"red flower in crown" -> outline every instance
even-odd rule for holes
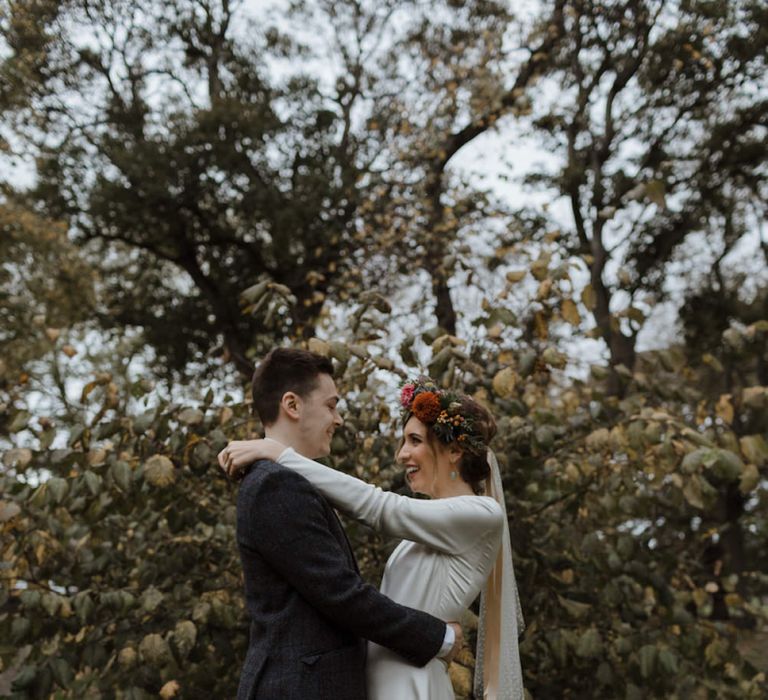
[[[413,400],[412,413],[417,419],[426,424],[432,424],[437,418],[442,410],[438,396],[432,392],[422,392]]]
[[[408,408],[413,398],[415,387],[414,385],[409,383],[409,384],[404,385],[401,391],[400,401],[402,408]]]

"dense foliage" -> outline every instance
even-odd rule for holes
[[[397,383],[418,368],[486,403],[500,423],[494,445],[504,476],[516,567],[527,628],[521,642],[526,689],[535,698],[760,698],[768,692],[768,284],[765,99],[766,11],[761,2],[540,2],[530,16],[510,14],[505,2],[311,1],[256,20],[235,0],[0,2],[1,156],[34,158],[35,184],[25,189],[6,179],[0,194],[0,551],[0,697],[232,697],[247,643],[240,568],[234,541],[234,486],[220,474],[213,457],[227,440],[258,434],[244,388],[253,360],[274,343],[301,343],[334,359],[346,405],[331,459],[336,467],[392,489],[405,489],[393,457],[398,436]],[[524,185],[534,198],[519,207],[464,175],[456,163],[469,148],[490,168],[495,142],[524,138],[550,159],[527,172]],[[393,543],[351,522],[349,532],[366,577],[377,582]],[[467,649],[450,669],[458,697],[470,697],[473,654]],[[672,341],[648,343],[649,330]],[[600,360],[583,359],[598,342]]]

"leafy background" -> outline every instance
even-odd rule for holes
[[[494,444],[503,472],[517,574],[527,624],[520,648],[530,697],[679,698],[760,698],[766,694],[768,395],[768,242],[765,237],[768,10],[759,2],[528,2],[513,14],[505,2],[320,1],[263,6],[229,0],[1,2],[0,154],[4,164],[0,202],[0,444],[3,450],[0,478],[0,697],[232,697],[247,644],[240,569],[234,539],[234,488],[219,474],[214,455],[230,439],[259,434],[246,393],[253,362],[275,343],[300,344],[334,358],[346,407],[331,459],[336,467],[392,489],[405,488],[393,455],[399,429],[395,390],[400,380],[424,368],[444,386],[459,386],[490,406],[501,428]],[[350,523],[352,540],[367,579],[377,582],[393,543]],[[458,698],[471,697],[472,644],[450,668]],[[474,615],[463,620],[472,640]]]

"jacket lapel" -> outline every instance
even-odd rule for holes
[[[343,545],[347,554],[348,560],[355,570],[359,575],[360,571],[352,547],[345,530],[336,512],[326,500],[326,505],[329,512],[329,519],[333,525],[333,530],[336,537]]]

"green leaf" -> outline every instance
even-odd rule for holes
[[[60,657],[51,659],[49,663],[55,681],[61,686],[65,688],[68,688],[74,677],[74,673],[69,663],[64,659]]]
[[[698,509],[703,509],[704,505],[701,485],[701,481],[698,475],[693,475],[685,480],[685,484],[683,488],[683,495],[685,499],[689,504]]]
[[[143,660],[150,665],[156,667],[162,667],[171,661],[171,653],[168,645],[161,635],[157,634],[149,634],[143,638],[139,646],[139,652]]]
[[[697,471],[702,465],[705,457],[709,452],[711,448],[700,448],[687,453],[682,461],[680,469],[684,473],[691,474]]]
[[[197,628],[191,620],[182,620],[177,623],[172,634],[171,640],[180,661],[184,661],[194,647],[197,639]]]
[[[765,653],[768,648],[768,632],[760,631],[755,632],[743,630],[739,633],[737,644],[738,651],[742,658],[750,664],[755,669],[759,672],[768,673],[768,655]]]
[[[449,362],[453,355],[453,348],[449,346],[443,348],[440,352],[435,355],[429,364],[428,369],[430,376],[436,379],[445,371]]]
[[[758,467],[764,466],[768,461],[768,444],[762,435],[756,434],[741,437],[739,441],[742,453],[746,458],[750,462]]]
[[[17,411],[7,426],[7,430],[11,433],[16,433],[26,428],[31,417],[30,413],[24,410]]]
[[[151,427],[155,420],[157,412],[155,409],[151,409],[134,418],[132,423],[134,431],[139,435],[143,434]]]
[[[162,604],[164,597],[162,593],[158,589],[151,585],[141,596],[141,609],[148,613],[153,613]]]
[[[125,612],[131,609],[136,603],[136,598],[133,594],[126,590],[121,590],[119,593],[121,611]]]
[[[34,681],[38,678],[39,670],[38,668],[32,665],[26,665],[21,668],[13,680],[12,687],[15,690],[23,690],[31,686]]]
[[[92,496],[97,496],[101,489],[102,477],[91,470],[86,470],[83,475],[83,479],[88,489]]]
[[[677,674],[679,666],[678,657],[677,653],[669,648],[665,648],[658,651],[658,659],[659,665],[664,672],[671,676]]]
[[[410,367],[414,367],[418,366],[418,361],[413,350],[413,343],[415,339],[413,335],[408,335],[402,342],[399,347],[399,353],[401,358],[406,365]]]
[[[657,650],[655,646],[650,644],[646,644],[641,647],[638,653],[638,658],[641,676],[645,679],[648,679],[654,672]]]
[[[738,479],[744,469],[744,465],[739,456],[729,450],[718,448],[699,448],[687,454],[682,461],[681,470],[685,473],[693,473],[702,467],[706,468],[718,477],[731,481]]]
[[[178,420],[186,425],[194,426],[201,424],[204,418],[204,414],[202,410],[191,408],[185,408],[178,415]]]
[[[21,513],[21,508],[15,503],[11,501],[0,500],[0,523],[4,523],[10,521],[20,513]]]
[[[47,483],[43,483],[32,493],[29,499],[29,504],[36,508],[43,508],[48,500],[48,490]]]
[[[308,342],[308,349],[309,351],[326,357],[330,355],[330,346],[328,342],[316,337],[311,337]]]
[[[31,623],[30,618],[18,616],[13,618],[11,625],[11,641],[17,644],[25,639],[31,627]]]
[[[729,481],[734,481],[739,479],[744,468],[744,464],[739,456],[730,450],[724,449],[714,449],[712,455],[707,457],[704,462],[705,466],[714,474],[719,477]]]
[[[216,458],[216,454],[206,442],[200,441],[193,447],[190,457],[190,466],[197,472],[204,471],[214,464]]]
[[[603,647],[602,639],[600,634],[596,628],[589,628],[580,635],[576,648],[576,654],[582,658],[595,658],[601,654]]]
[[[241,292],[240,297],[243,304],[254,304],[264,295],[268,288],[269,284],[269,280],[264,280],[248,288]]]
[[[62,597],[58,594],[51,592],[47,592],[42,595],[41,602],[43,609],[45,610],[49,617],[55,617],[61,607],[62,601]]]
[[[24,608],[31,611],[35,610],[40,606],[42,598],[40,591],[36,590],[23,590],[19,597]]]
[[[57,504],[61,503],[69,491],[69,484],[64,478],[54,477],[49,479],[47,483],[49,492],[53,501]]]
[[[16,469],[20,471],[27,467],[30,462],[31,462],[33,455],[32,451],[26,448],[13,448],[3,453],[2,463],[7,467]]]
[[[138,659],[138,655],[133,647],[129,646],[125,646],[118,654],[118,663],[123,669],[128,670],[134,667]]]
[[[651,180],[645,183],[645,194],[648,199],[659,207],[659,209],[665,209],[666,205],[666,199],[665,192],[666,190],[664,181],[656,179],[657,180]]]
[[[87,426],[81,425],[76,425],[71,429],[68,445],[72,447],[82,440],[84,436],[89,432]]]
[[[588,604],[568,599],[558,594],[557,599],[562,606],[573,618],[580,619],[592,610],[592,606]]]
[[[760,483],[760,474],[757,468],[754,464],[748,464],[742,473],[739,485],[740,492],[745,495],[754,489]]]
[[[72,605],[79,620],[82,625],[87,624],[95,608],[95,604],[89,591],[81,591],[74,596],[72,600]]]
[[[488,311],[486,316],[482,323],[486,328],[490,328],[497,324],[508,327],[513,326],[517,323],[517,317],[515,313],[506,307],[494,307]]]
[[[117,460],[112,466],[110,471],[113,479],[120,489],[125,492],[129,491],[132,479],[133,473],[129,464],[122,460]]]
[[[717,372],[723,372],[724,368],[721,362],[713,355],[709,353],[705,353],[702,357],[702,361],[706,364],[711,367]]]
[[[350,352],[347,344],[339,341],[330,341],[329,345],[330,347],[330,356],[343,365],[346,365],[350,359]]]
[[[598,667],[596,677],[600,684],[604,686],[610,685],[614,681],[615,675],[612,670],[610,664],[605,662],[601,662]]]

